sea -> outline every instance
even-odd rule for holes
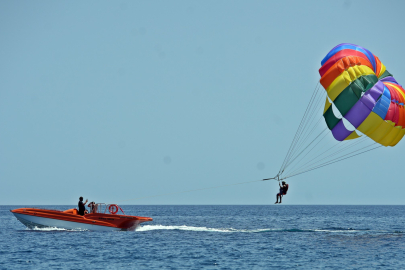
[[[24,207],[34,207],[50,209],[64,210],[75,207],[70,205],[24,206],[0,206],[0,269],[405,269],[405,206],[295,205],[282,205],[122,205],[123,210],[129,215],[152,217],[154,222],[144,223],[134,231],[102,232],[75,230],[71,231],[58,228],[36,229],[28,229],[16,219],[9,210]]]

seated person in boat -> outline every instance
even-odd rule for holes
[[[86,214],[87,210],[86,210],[85,206],[88,200],[86,198],[86,202],[83,203],[83,197],[81,197],[79,198],[78,207],[79,208],[78,211],[79,215],[83,215],[82,216]]]
[[[88,205],[88,206],[90,209],[90,213],[97,213],[97,206],[94,201],[92,203],[91,201]]]

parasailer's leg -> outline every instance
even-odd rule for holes
[[[279,203],[279,197],[280,199],[280,204],[281,202],[281,197],[279,192],[276,197],[276,201],[275,204]]]

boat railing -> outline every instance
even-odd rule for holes
[[[108,214],[117,214],[119,210],[125,215],[125,214],[121,207],[116,204],[96,203],[98,204],[95,204],[93,213]]]
[[[106,208],[106,204],[104,203],[98,203],[94,205],[94,211],[92,212],[97,213],[103,213],[103,208],[107,209]]]

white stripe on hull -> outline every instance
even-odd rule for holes
[[[19,221],[29,228],[33,228],[38,227],[38,228],[51,227],[61,228],[71,230],[80,230],[103,231],[117,231],[121,230],[120,228],[104,226],[95,225],[83,223],[74,222],[47,218],[35,216],[21,214],[17,213],[13,213]]]

